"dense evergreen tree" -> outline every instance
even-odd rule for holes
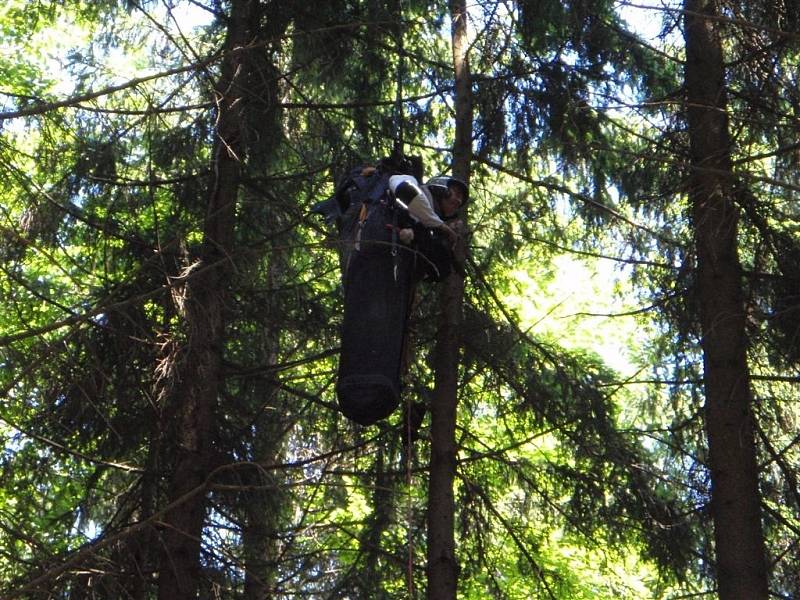
[[[708,440],[711,482],[711,512],[714,518],[716,567],[720,598],[768,598],[764,542],[762,533],[754,427],[751,415],[752,400],[746,354],[745,311],[738,248],[737,210],[734,204],[727,113],[723,49],[714,19],[718,14],[713,4],[688,0],[685,4],[686,70],[686,95],[692,170],[688,193],[692,211],[696,250],[696,301],[700,313],[701,345],[704,358],[705,417]]]
[[[3,55],[0,232],[0,364],[2,463],[0,474],[0,594],[5,597],[134,598],[406,597],[521,598],[633,598],[712,593],[715,571],[724,579],[729,550],[754,566],[763,552],[711,537],[711,513],[721,533],[714,406],[723,406],[711,380],[742,384],[734,431],[752,452],[726,469],[747,479],[749,509],[729,514],[755,526],[761,501],[770,591],[787,597],[797,593],[797,441],[792,404],[796,363],[796,14],[788,3],[715,3],[710,21],[691,6],[664,11],[664,37],[650,45],[627,30],[613,2],[488,2],[478,6],[423,0],[300,2],[217,0],[206,2],[7,3],[0,16],[0,34],[14,55]],[[452,172],[472,183],[466,269],[439,286],[422,282],[412,320],[414,352],[406,379],[405,408],[375,427],[360,428],[338,416],[333,395],[342,295],[333,238],[308,210],[346,169],[389,153],[402,133],[406,151],[421,154],[429,174]],[[576,337],[579,318],[556,319],[563,264],[620,264],[617,287],[637,299],[635,354],[618,374],[604,363],[602,340]],[[717,228],[705,216],[702,177],[719,178],[727,216],[740,212],[739,227]],[[721,289],[705,277],[717,243],[731,256],[729,308],[714,308]],[[714,78],[693,63],[692,31],[713,32]],[[734,352],[739,379],[713,375],[714,350]],[[710,343],[724,312],[736,315],[735,343]],[[697,127],[717,121],[721,139],[702,151]],[[668,33],[686,17],[686,82],[680,41]],[[701,407],[706,396],[711,457],[707,459]],[[427,414],[407,444],[407,415]],[[721,163],[710,171],[700,164],[710,155]],[[593,297],[576,310],[595,314]]]

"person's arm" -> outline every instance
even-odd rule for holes
[[[413,176],[407,175],[393,175],[389,181],[389,185],[397,200],[401,202],[407,207],[410,214],[425,226],[431,228],[440,228],[444,223],[434,211],[428,199]]]
[[[396,199],[406,207],[411,215],[425,227],[440,230],[447,235],[453,245],[458,238],[457,234],[448,226],[441,219],[434,211],[427,197],[414,177],[409,175],[393,175],[389,181],[390,189],[394,192]]]

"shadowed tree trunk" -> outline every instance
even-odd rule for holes
[[[282,506],[287,498],[273,472],[253,466],[242,473],[244,491],[241,496],[243,518],[242,544],[245,568],[244,600],[266,600],[274,596],[278,571],[277,566],[280,548],[277,534],[280,522],[283,517]],[[268,400],[253,424],[252,459],[258,466],[278,463],[284,452],[283,438],[287,427],[286,415],[289,411],[279,389],[272,378],[265,380],[260,375],[255,383],[253,398],[255,404]],[[272,366],[277,364],[280,343],[277,324],[280,320],[276,297],[271,294],[264,306],[266,326],[263,331],[259,363]],[[266,279],[268,287],[275,289],[281,285],[286,266],[282,252],[273,248],[269,260]]]
[[[768,597],[765,551],[761,520],[754,430],[750,408],[752,400],[746,352],[747,345],[741,271],[737,248],[737,208],[733,202],[733,184],[722,47],[716,23],[702,15],[716,16],[715,3],[707,0],[685,0],[685,30],[686,52],[685,78],[692,166],[689,194],[692,211],[697,256],[696,291],[700,311],[706,400],[705,413],[710,459],[712,494],[711,507],[715,532],[716,565],[719,596],[722,600],[756,600]]]
[[[242,507],[246,522],[243,527],[242,542],[245,569],[244,600],[266,600],[273,597],[277,573],[277,564],[279,549],[277,538],[278,523],[281,517],[281,502],[285,499],[271,473],[256,468],[252,468],[243,474],[244,487],[251,487],[243,496]],[[278,435],[274,427],[258,427],[254,451],[254,459],[261,464],[273,464],[278,453],[275,448]]]
[[[454,483],[456,464],[456,445],[455,432],[457,411],[459,354],[464,290],[464,279],[456,269],[441,285],[440,315],[434,361],[435,386],[431,412],[431,457],[428,502],[428,525],[427,564],[428,584],[427,597],[431,600],[454,600],[457,594],[458,564],[455,551],[454,524]],[[450,4],[455,82],[456,127],[453,154],[453,175],[465,181],[469,181],[472,144],[472,103],[470,74],[468,62],[467,11],[465,0],[452,0]],[[463,263],[466,251],[466,226],[461,226],[461,239],[456,249],[456,258]]]
[[[200,558],[202,531],[206,512],[206,494],[203,488],[209,470],[214,408],[222,383],[221,365],[225,338],[225,311],[230,260],[233,248],[236,201],[240,184],[243,154],[242,121],[245,94],[242,85],[246,80],[244,52],[239,49],[250,41],[251,11],[257,3],[252,0],[232,0],[221,75],[214,93],[217,106],[217,118],[210,184],[201,251],[196,263],[185,274],[183,310],[188,333],[184,355],[181,359],[180,375],[173,401],[177,428],[177,453],[168,495],[168,503],[177,505],[165,515],[159,576],[159,600],[187,600],[196,598],[200,576]]]

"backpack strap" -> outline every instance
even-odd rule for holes
[[[393,273],[395,284],[397,284],[398,280],[399,257],[398,254],[398,209],[394,200],[394,194],[390,189],[388,192],[389,210],[391,210],[392,217],[391,234],[392,232],[391,245],[391,253],[393,265]]]
[[[369,213],[369,209],[366,203],[362,202],[360,209],[358,220],[354,236],[354,249],[359,252],[361,248],[361,238],[364,225]]]

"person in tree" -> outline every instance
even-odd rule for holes
[[[400,174],[390,177],[389,186],[396,198],[408,211],[413,218],[424,227],[440,231],[447,236],[451,244],[455,244],[458,237],[454,230],[445,222],[455,218],[458,211],[467,200],[467,187],[465,183],[453,177],[441,176],[430,179],[423,187],[413,175]],[[401,231],[401,240],[405,243],[409,243],[412,239],[409,228]]]
[[[459,211],[468,199],[468,187],[462,180],[448,176],[438,176],[430,179],[423,185],[418,184],[416,178],[406,175],[395,175],[390,178],[390,186],[397,200],[407,207],[409,214],[417,220],[415,228],[400,229],[399,237],[405,244],[411,244],[416,237],[416,248],[434,267],[426,275],[434,280],[441,280],[449,274],[453,266],[464,269],[454,261],[453,249],[458,239],[456,219]],[[430,394],[424,391],[425,400],[406,403],[403,407],[404,415],[402,420],[404,424],[402,441],[405,447],[417,439],[430,399]],[[413,346],[407,340],[404,344],[401,372],[406,373],[412,360]],[[411,307],[416,303],[412,289]],[[445,242],[442,233],[448,238]]]
[[[435,280],[441,280],[449,273],[454,265],[453,249],[459,236],[454,229],[460,208],[465,204],[468,198],[468,188],[464,182],[456,178],[448,176],[439,176],[431,178],[426,184],[420,185],[415,177],[408,175],[393,175],[388,182],[394,194],[397,202],[406,208],[416,222],[414,227],[401,229],[398,238],[408,246],[415,240],[417,249],[428,261],[428,265],[434,267],[426,275]]]
[[[442,217],[445,222],[456,218],[459,210],[468,201],[468,191],[467,184],[460,179],[450,176],[438,176],[429,180],[425,185],[431,193],[438,208],[438,212]]]
[[[406,157],[397,153],[380,161],[376,165],[353,169],[338,185],[333,196],[315,205],[312,211],[337,224],[344,293],[341,344],[336,388],[339,410],[348,418],[362,425],[370,425],[389,416],[399,404],[407,353],[407,321],[413,305],[415,285],[421,278],[440,282],[454,269],[453,248],[459,236],[446,221],[452,221],[467,198],[467,185],[451,177],[435,177],[422,186],[422,165],[419,157]]]

